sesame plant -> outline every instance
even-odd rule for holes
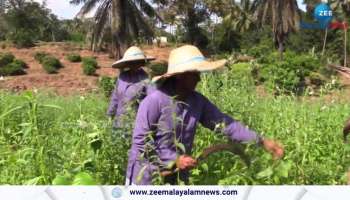
[[[314,184],[318,185],[331,184],[346,184],[346,173],[350,165],[350,147],[342,142],[342,132],[343,124],[350,112],[350,103],[337,100],[330,101],[322,96],[316,99],[306,100],[295,96],[262,94],[257,90],[251,72],[252,68],[250,64],[235,64],[221,72],[207,73],[203,74],[197,89],[223,111],[263,136],[275,138],[282,143],[285,149],[285,157],[280,160],[275,160],[260,147],[253,143],[246,144],[246,153],[250,158],[251,165],[248,167],[239,156],[224,152],[213,154],[191,171],[190,184],[200,185],[213,184],[233,185],[238,184]],[[105,116],[109,99],[102,93],[63,97],[52,94],[29,92],[17,94],[0,91],[0,184],[56,184],[60,185],[71,184],[124,184],[132,131],[134,126],[135,113],[130,108],[123,120],[124,127],[112,131],[113,120]],[[196,134],[192,154],[194,158],[205,148],[213,144],[227,143],[227,138],[219,132],[214,132],[199,126]],[[180,141],[174,141],[179,152],[184,151]],[[156,184],[162,184],[161,177],[155,175]]]

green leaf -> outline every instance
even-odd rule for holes
[[[91,142],[90,140],[90,145],[91,147],[94,151],[95,152],[101,148],[102,146],[102,140],[101,140],[98,138],[93,140]]]
[[[13,108],[6,112],[1,115],[0,118],[1,119],[5,117],[13,112],[22,108],[24,106],[18,106],[14,108]]]
[[[75,176],[73,181],[73,185],[97,185],[96,181],[93,179],[91,175],[85,172],[81,172],[79,173]]]
[[[182,152],[183,153],[187,152],[186,151],[184,144],[176,142],[175,144],[177,148],[179,148]]]
[[[40,184],[40,182],[43,178],[44,177],[40,176],[29,180],[24,183],[24,185],[36,185]]]
[[[268,168],[262,171],[257,174],[257,178],[263,178],[270,177],[273,173],[273,171],[271,167],[268,167]]]
[[[210,171],[208,169],[208,165],[205,163],[204,162],[201,166],[202,169],[206,172]]]
[[[147,165],[146,165],[142,167],[136,178],[136,183],[140,183],[142,179],[146,169],[147,169]]]
[[[63,110],[63,108],[55,105],[42,105],[43,107],[52,108],[60,110]]]
[[[172,161],[171,161],[167,164],[166,168],[168,169],[172,169],[176,164],[176,161],[174,160]]]
[[[70,177],[59,175],[58,174],[52,182],[52,185],[71,185],[72,183],[72,181],[68,178]]]
[[[276,169],[278,176],[284,177],[287,178],[289,174],[289,170],[291,169],[292,165],[292,163],[290,162],[282,162]]]

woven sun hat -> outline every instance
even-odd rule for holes
[[[146,56],[142,50],[139,47],[133,46],[129,48],[128,48],[124,54],[123,58],[119,60],[112,64],[112,67],[115,68],[122,69],[120,68],[125,68],[131,66],[135,66],[136,65],[130,65],[134,63],[139,63],[140,65],[139,67],[143,66],[141,65],[147,63],[148,61],[155,60],[155,58],[150,56]],[[129,63],[129,66],[128,65]]]
[[[160,76],[157,76],[152,79],[152,82],[156,82],[162,79],[165,79],[172,76],[187,72],[205,72],[215,70],[221,68],[228,62],[224,59],[216,61],[208,61],[203,55],[197,47],[190,45],[186,45],[181,47],[180,47],[171,51],[168,62],[168,68],[166,73]]]

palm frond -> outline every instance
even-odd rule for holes
[[[145,14],[146,15],[151,18],[155,18],[161,21],[164,21],[159,15],[153,7],[154,6],[152,6],[145,0],[136,0],[134,1],[139,8],[141,12]]]
[[[110,18],[110,13],[111,1],[107,0],[106,0],[99,6],[95,14],[94,18],[95,22],[93,30],[92,42],[93,44],[97,44],[99,41],[99,40],[103,38],[103,34],[105,29],[109,26]]]
[[[104,2],[107,1],[111,1],[109,0],[83,0],[85,1],[83,7],[82,7],[77,15],[78,16],[83,16],[90,12],[91,10],[92,12],[92,9],[96,7],[96,5],[102,1]]]

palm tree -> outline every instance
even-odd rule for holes
[[[78,5],[83,3],[84,4],[77,16],[85,16],[97,6],[98,6],[94,17],[94,21],[92,37],[92,49],[96,50],[101,43],[103,36],[106,32],[110,31],[112,36],[112,43],[111,54],[118,59],[121,58],[125,50],[132,42],[134,40],[142,36],[150,38],[154,35],[152,27],[147,23],[147,19],[162,20],[147,0],[71,0],[70,3]]]
[[[272,30],[274,37],[275,45],[277,46],[280,53],[280,59],[283,60],[284,42],[290,32],[298,31],[299,27],[300,19],[300,15],[298,7],[296,0],[254,0],[253,2],[252,9],[257,11],[255,16],[260,25],[265,24],[268,22],[272,25]]]
[[[234,30],[241,32],[247,31],[254,23],[253,12],[254,14],[255,9],[251,0],[241,0],[239,3],[232,1],[231,2],[228,13],[226,15],[223,19],[223,23],[228,29],[232,28]]]

